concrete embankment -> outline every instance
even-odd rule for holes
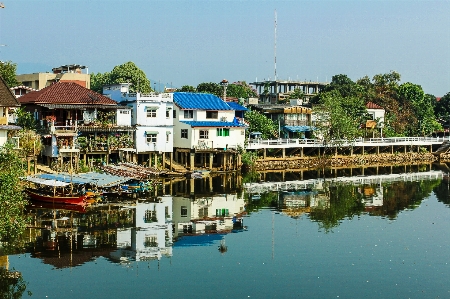
[[[255,170],[273,170],[294,169],[319,168],[324,166],[331,167],[341,167],[362,166],[386,164],[411,164],[432,163],[438,161],[439,157],[430,153],[407,153],[405,154],[384,154],[364,155],[342,156],[318,157],[297,157],[275,158],[257,159],[255,166]]]

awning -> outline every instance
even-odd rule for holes
[[[159,106],[145,106],[145,110],[153,110],[158,109],[161,107]]]
[[[284,125],[283,130],[290,132],[307,132],[312,131],[315,129],[311,126],[285,126]]]
[[[148,134],[159,134],[159,132],[157,131],[147,131],[145,132],[148,136]]]
[[[27,176],[25,179],[30,182],[36,183],[38,184],[56,187],[63,187],[69,185],[69,183],[64,182],[52,179],[52,180],[45,179],[31,176]]]

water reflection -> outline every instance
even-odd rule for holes
[[[84,208],[69,206],[35,204],[29,205],[29,214],[32,220],[26,234],[28,244],[27,250],[31,255],[56,268],[76,267],[102,256],[113,263],[126,265],[134,261],[158,261],[162,258],[170,258],[173,254],[173,247],[200,246],[216,245],[221,253],[228,252],[224,237],[231,232],[245,232],[244,216],[265,208],[271,208],[290,218],[305,217],[318,224],[320,230],[327,232],[340,225],[343,220],[365,214],[395,219],[402,210],[415,208],[434,190],[442,202],[449,203],[449,178],[441,171],[424,168],[420,171],[407,173],[394,173],[391,168],[390,173],[382,171],[370,176],[339,176],[335,173],[324,178],[316,178],[288,181],[262,181],[260,176],[277,178],[272,174],[250,174],[251,179],[234,174],[197,179],[163,181],[153,193],[137,194],[133,197],[106,199],[102,203]],[[310,177],[310,173],[289,173],[289,176]]]

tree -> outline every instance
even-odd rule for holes
[[[245,120],[249,122],[250,126],[248,132],[258,132],[262,133],[262,139],[270,139],[274,137],[278,137],[278,128],[276,123],[262,114],[257,111],[248,110],[250,111],[246,111],[244,116]]]
[[[136,92],[147,93],[153,91],[151,87],[150,82],[143,71],[137,67],[134,63],[130,61],[125,63],[121,65],[115,66],[110,73],[107,72],[102,74],[100,73],[91,75],[91,89],[97,92],[102,93],[103,85],[112,84],[127,83],[131,83],[130,90],[132,92]]]
[[[26,224],[24,212],[27,201],[23,194],[23,188],[19,178],[25,175],[25,169],[22,161],[11,145],[7,144],[0,148],[0,241],[7,242],[11,242],[17,239],[24,231]]]
[[[36,134],[36,132],[32,130],[27,130],[21,129],[18,134],[20,151],[23,157],[33,156],[33,157],[39,154],[43,148],[43,144],[42,144],[40,135]]]
[[[14,63],[10,61],[0,61],[0,75],[5,81],[8,86],[8,87],[12,87],[20,85],[20,83],[16,78],[17,64]]]
[[[208,83],[202,83],[198,84],[197,88],[197,92],[202,93],[207,93],[215,95],[218,97],[222,98],[223,96],[223,87],[218,84],[219,83],[210,82]]]
[[[304,99],[305,95],[305,93],[299,88],[295,88],[293,92],[289,94],[288,99]]]
[[[227,90],[227,97],[230,97],[246,99],[254,97],[258,97],[258,95],[255,89],[254,89],[244,81],[239,81],[228,85]]]
[[[188,85],[185,85],[181,87],[178,91],[183,92],[193,92],[193,93],[197,92],[196,88],[192,86]]]
[[[15,113],[16,113],[17,117],[17,122],[16,120],[17,125],[27,130],[36,130],[37,126],[37,122],[31,114],[31,113],[26,111],[22,108],[18,108]]]

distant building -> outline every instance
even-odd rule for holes
[[[289,97],[296,89],[300,89],[304,94],[305,96],[303,100],[308,103],[310,98],[321,91],[329,83],[319,82],[306,81],[276,80],[272,81],[268,80],[266,81],[254,82],[248,84],[254,87],[257,91],[259,95],[259,104],[275,104],[281,102],[286,101]]]
[[[0,75],[0,146],[2,146],[12,137],[10,133],[17,130],[21,129],[19,126],[11,125],[9,121],[10,117],[10,109],[16,108],[20,106],[20,104],[15,97],[11,91],[2,77]]]
[[[58,67],[52,69],[52,73],[47,72],[45,73],[37,73],[16,75],[16,79],[23,84],[23,86],[37,90],[39,90],[49,86],[57,82],[73,82],[78,84],[83,87],[90,89],[90,76],[88,73],[88,67],[76,64],[72,64],[70,65],[65,65]],[[82,70],[86,70],[85,74]]]

